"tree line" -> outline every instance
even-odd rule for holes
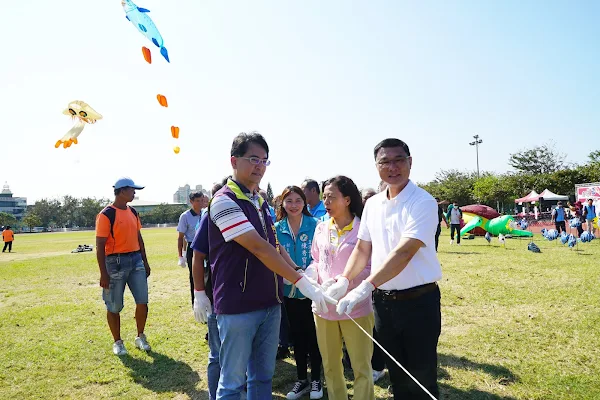
[[[22,226],[31,231],[34,227],[55,228],[94,227],[97,214],[105,207],[113,202],[106,198],[97,199],[88,197],[84,198],[77,198],[67,195],[60,199],[43,199],[28,207],[26,213],[20,223],[13,215],[6,213],[0,213],[0,225]],[[150,211],[138,213],[143,224],[156,224],[177,223],[181,213],[186,210],[186,205],[162,203],[156,206]]]
[[[586,162],[578,164],[569,164],[565,162],[565,155],[557,151],[550,144],[545,144],[511,154],[507,163],[516,171],[503,173],[483,172],[478,178],[476,172],[466,171],[460,171],[455,169],[443,170],[437,173],[433,181],[418,184],[433,195],[441,200],[456,201],[461,205],[472,204],[484,204],[494,208],[500,205],[501,211],[510,213],[514,207],[514,199],[522,197],[532,190],[540,191],[547,189],[557,194],[573,196],[576,183],[600,182],[600,151],[595,151],[589,154]]]

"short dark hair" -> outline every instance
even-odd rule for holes
[[[228,179],[232,178],[232,176],[230,175],[225,177],[219,182],[214,182],[211,190],[211,194],[213,197],[215,193],[220,190],[223,186],[227,185]]]
[[[205,196],[202,192],[194,191],[189,194],[189,199],[193,201],[193,200],[197,198],[201,198]]]
[[[358,188],[355,183],[351,179],[343,175],[339,175],[329,179],[325,182],[324,187],[330,185],[335,185],[344,197],[350,197],[350,202],[349,209],[352,214],[357,217],[361,218],[363,210],[362,196]]]
[[[123,188],[114,189],[114,195],[116,196],[120,194],[122,190],[126,188],[127,187],[121,187]]]
[[[376,145],[374,149],[374,157],[376,161],[377,155],[381,148],[387,148],[400,147],[403,149],[407,156],[410,156],[410,151],[408,145],[403,141],[399,139],[393,138],[388,138],[383,140]]]
[[[309,189],[315,189],[318,195],[319,193],[320,195],[320,189],[319,185],[317,181],[312,179],[307,179],[303,182],[305,183],[305,188]]]
[[[558,201],[557,204],[558,205],[563,205],[562,201]]]
[[[232,145],[230,154],[234,157],[242,157],[247,151],[250,143],[256,144],[262,147],[266,152],[268,157],[269,152],[269,148],[267,143],[263,136],[255,131],[249,133],[243,132],[237,135],[234,139]]]

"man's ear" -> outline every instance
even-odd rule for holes
[[[231,156],[230,159],[231,164],[233,169],[237,169],[237,158],[233,156]]]

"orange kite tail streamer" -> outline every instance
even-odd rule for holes
[[[146,47],[142,47],[142,51],[145,61],[150,64],[152,63],[151,54],[150,49],[149,49]]]
[[[168,107],[168,105],[166,97],[164,95],[158,94],[157,97],[157,99],[160,105],[164,107]]]
[[[173,126],[171,128],[172,137],[176,139],[180,138],[179,137],[179,127]]]

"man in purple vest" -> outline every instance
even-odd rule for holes
[[[208,230],[214,301],[213,305],[218,327],[221,344],[220,355],[221,372],[217,392],[217,400],[239,399],[247,379],[247,400],[271,399],[272,395],[272,383],[278,346],[283,292],[283,278],[291,282],[307,297],[313,300],[316,310],[326,310],[326,297],[318,284],[296,271],[296,266],[278,242],[268,205],[258,192],[259,184],[270,162],[268,158],[269,148],[264,138],[256,132],[239,134],[233,141],[231,152],[232,177],[223,188],[216,193],[209,206],[209,223]],[[327,298],[329,302],[336,303],[334,299]],[[203,296],[200,291],[195,296]]]

